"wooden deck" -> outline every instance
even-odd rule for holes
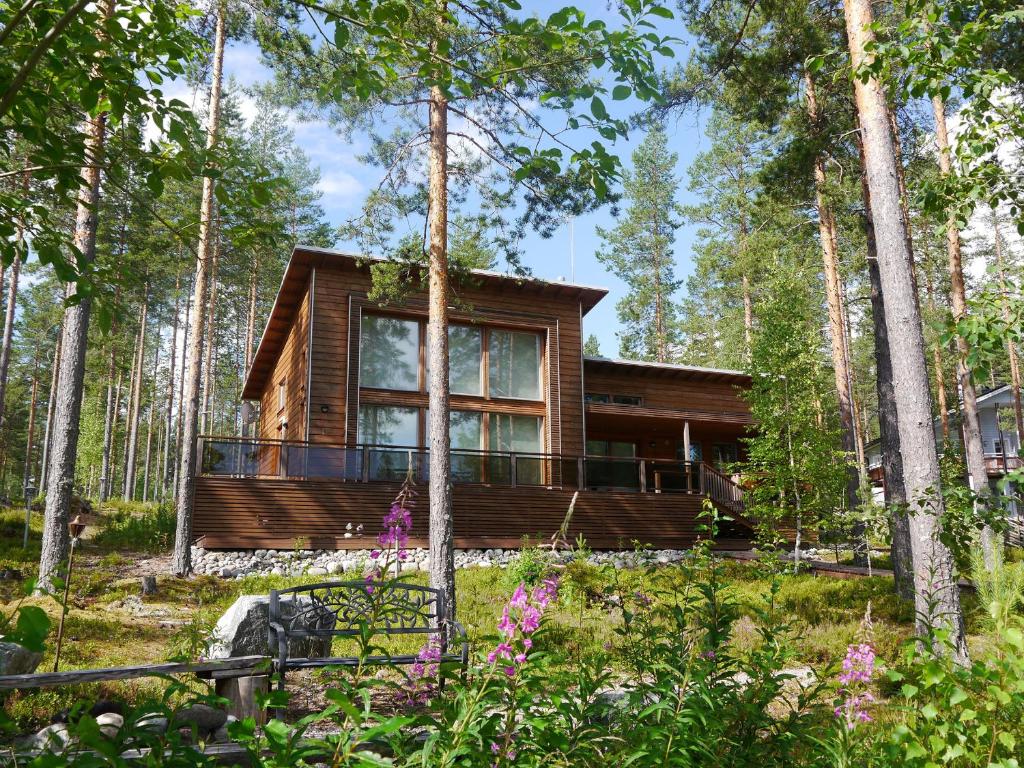
[[[357,483],[326,479],[202,476],[197,479],[193,525],[200,544],[206,548],[255,549],[359,549],[373,547],[383,518],[399,487],[394,483]],[[703,496],[695,494],[580,490],[569,534],[573,539],[582,533],[591,549],[630,549],[635,541],[657,548],[689,548],[698,537]],[[561,526],[574,493],[572,489],[455,485],[454,490],[455,541],[458,548],[518,547],[524,540],[545,541]],[[425,496],[413,510],[414,524],[410,546],[426,547],[427,502]],[[747,549],[750,545],[750,531],[737,523],[718,541],[722,548]]]

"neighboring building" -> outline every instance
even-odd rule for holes
[[[465,547],[516,547],[526,537],[546,540],[559,529],[577,492],[569,536],[583,535],[593,548],[631,547],[635,541],[659,547],[685,547],[696,538],[705,497],[733,518],[721,542],[726,546],[749,547],[750,526],[743,516],[742,491],[722,470],[744,457],[743,438],[751,424],[750,409],[740,393],[751,381],[741,372],[583,357],[581,320],[607,293],[603,289],[480,271],[458,292],[450,327],[451,438],[456,546]],[[210,548],[361,548],[370,546],[398,486],[410,470],[424,492],[415,513],[414,546],[425,544],[427,452],[426,296],[420,291],[394,307],[370,302],[370,261],[328,250],[295,248],[241,395],[261,404],[256,438],[203,437],[194,511],[195,534]]]
[[[1009,384],[978,395],[978,404],[986,466],[991,490],[998,493],[998,481],[1009,471],[1019,469],[1024,463],[1020,455],[1020,437],[1016,431],[1013,418],[1014,408],[1012,391]],[[876,497],[881,499],[882,486],[881,451],[879,441],[875,440],[867,446],[869,473],[876,489]],[[958,423],[959,415],[957,411],[950,411],[951,439],[956,440],[962,452],[963,441]],[[941,420],[936,418],[934,425],[936,440],[941,448],[942,442]],[[1018,504],[1012,499],[1009,503],[1011,513],[1017,515]]]

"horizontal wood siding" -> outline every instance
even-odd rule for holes
[[[741,390],[733,383],[706,380],[698,374],[691,379],[686,373],[660,370],[653,367],[641,370],[629,369],[614,373],[600,370],[601,364],[592,365],[587,362],[585,366],[586,392],[613,395],[637,395],[643,399],[642,406],[657,415],[658,408],[692,412],[695,417],[703,414],[721,421],[750,422],[750,405],[741,397]]]
[[[372,546],[383,515],[397,492],[397,485],[244,478],[200,477],[197,481],[194,531],[209,548],[274,548],[359,549]],[[580,492],[569,531],[570,540],[582,534],[590,547],[601,549],[632,548],[634,540],[658,548],[684,548],[695,542],[702,497],[677,494],[584,491]],[[510,489],[454,486],[455,539],[457,547],[517,547],[524,538],[544,542],[561,527],[574,491],[524,488]],[[415,509],[411,546],[426,547],[426,498]],[[736,547],[749,548],[749,538],[726,541]]]
[[[259,437],[267,439],[294,440],[305,440],[306,432],[307,349],[309,337],[309,309],[310,295],[308,287],[299,303],[294,321],[288,330],[281,354],[276,360],[260,398]],[[282,380],[286,384],[286,406],[282,411],[278,407],[278,385]],[[282,421],[287,423],[287,429],[281,429]]]
[[[360,316],[363,311],[386,311],[426,317],[426,296],[421,292],[413,292],[400,306],[378,307],[365,298],[371,287],[370,275],[364,270],[333,264],[316,267],[315,286],[309,441],[355,444],[359,397],[358,377],[359,359],[358,340]],[[459,287],[451,318],[453,322],[474,322],[536,329],[545,333],[545,378],[546,404],[542,412],[545,417],[545,452],[574,455],[583,453],[582,378],[580,324],[580,301],[569,292],[562,299],[539,295],[535,285],[510,282],[500,291],[471,286]],[[486,410],[505,413],[537,413],[537,405],[497,399],[488,402]],[[410,394],[373,393],[367,393],[366,402],[384,403],[397,399],[410,399]],[[468,398],[452,397],[453,408],[471,407]]]

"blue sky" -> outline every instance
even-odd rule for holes
[[[379,169],[362,165],[356,158],[367,149],[358,134],[350,144],[324,122],[301,122],[296,119],[293,123],[296,142],[320,171],[321,203],[330,222],[335,226],[353,217],[361,207],[364,197],[378,181]],[[625,293],[625,285],[597,261],[595,253],[601,244],[595,227],[611,227],[615,222],[608,209],[575,219],[573,226],[575,282],[608,288],[611,293],[586,317],[584,332],[598,335],[603,355],[617,356],[618,346],[615,304]],[[570,237],[568,223],[548,240],[532,234],[524,243],[524,263],[538,278],[570,280]],[[684,204],[696,201],[687,189],[686,169],[696,154],[707,149],[709,142],[702,134],[700,116],[690,113],[670,122],[667,129],[671,149],[679,155],[678,175],[681,179],[679,201]],[[271,79],[272,74],[261,62],[259,49],[251,43],[234,43],[229,46],[225,59],[225,74],[244,88]],[[690,255],[696,227],[683,226],[677,234],[675,249],[677,277],[684,278],[690,274],[692,266]],[[644,136],[635,131],[626,142],[621,140],[608,148],[628,166],[632,152]],[[603,17],[609,15],[605,2],[584,2],[579,5],[590,13]],[[662,34],[679,34],[681,25],[677,22],[664,22],[670,25]],[[242,107],[251,115],[255,105],[247,101]],[[537,6],[540,13],[550,12],[553,8]]]

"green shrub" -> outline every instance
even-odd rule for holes
[[[115,549],[155,553],[167,551],[173,544],[176,521],[173,509],[170,504],[155,505],[123,504],[113,505],[113,511],[106,511],[101,517],[102,528],[95,537],[95,541],[98,545]]]

